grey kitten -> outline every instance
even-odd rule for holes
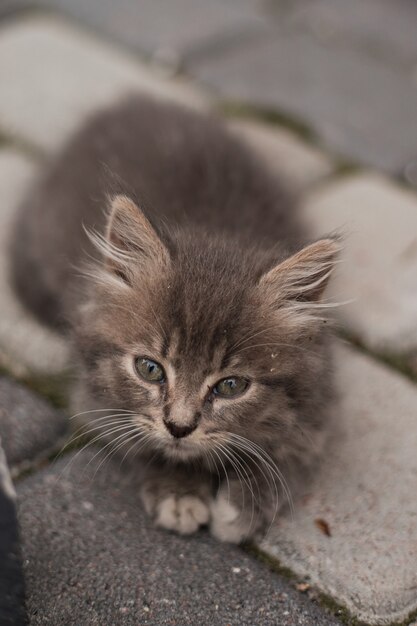
[[[71,335],[78,379],[74,395],[74,408],[83,412],[92,433],[126,454],[149,459],[140,494],[146,509],[158,525],[186,534],[207,523],[220,540],[238,542],[264,533],[293,489],[310,478],[314,462],[320,455],[328,426],[332,389],[329,335],[319,302],[341,245],[331,236],[307,245],[291,198],[252,153],[215,120],[176,106],[140,97],[133,97],[91,118],[68,145],[21,207],[12,244],[12,280],[21,298],[40,319]]]

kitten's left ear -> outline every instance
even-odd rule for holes
[[[317,303],[321,298],[333,270],[342,247],[340,237],[330,237],[311,244],[274,267],[262,276],[259,284],[266,292],[271,302],[278,302],[282,304],[283,300],[291,301]]]

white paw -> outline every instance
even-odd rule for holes
[[[212,502],[210,508],[211,517],[210,530],[212,535],[221,541],[232,543],[239,543],[245,539],[248,535],[249,530],[247,525],[243,521],[239,509],[229,501],[225,493],[220,492]]]
[[[209,508],[201,499],[195,496],[188,495],[180,497],[171,495],[157,503],[155,511],[155,523],[159,526],[185,535],[196,532],[200,526],[208,523],[209,519]]]

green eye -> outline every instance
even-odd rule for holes
[[[149,382],[156,383],[161,383],[165,382],[165,373],[163,367],[158,363],[150,359],[142,357],[137,357],[135,360],[135,368],[140,377]]]
[[[235,397],[244,393],[247,388],[249,383],[243,378],[229,377],[231,378],[226,378],[220,381],[214,386],[213,391],[214,394],[220,397],[226,398],[230,398]]]

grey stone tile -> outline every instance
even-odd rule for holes
[[[398,353],[417,350],[417,195],[396,185],[383,177],[373,173],[365,173],[329,183],[308,196],[303,205],[304,214],[316,236],[321,236],[325,233],[340,230],[345,236],[344,249],[339,266],[329,286],[326,296],[333,302],[345,302],[346,304],[334,309],[339,321],[365,344],[374,349]]]
[[[53,447],[58,445],[67,432],[68,420],[63,413],[53,408],[42,398],[11,379],[0,377],[0,438],[9,466],[17,466],[49,454]]]
[[[26,311],[18,300],[9,283],[9,258],[8,249],[13,220],[23,193],[31,182],[36,172],[36,166],[33,161],[12,148],[0,150],[0,195],[2,199],[0,209],[0,363],[15,374],[20,375],[29,371],[41,374],[56,373],[64,370],[68,363],[68,346],[62,338],[40,324]]]
[[[0,5],[0,20],[6,18],[13,16],[20,11],[26,9],[30,6],[30,1],[22,0],[1,0]]]
[[[287,16],[292,27],[303,27],[315,37],[352,49],[361,49],[365,56],[373,56],[404,69],[413,69],[417,61],[417,39],[416,35],[417,15],[417,4],[412,0],[351,0],[347,3],[343,0],[298,0],[292,4],[292,9]]]
[[[187,56],[197,54],[214,49],[220,44],[231,39],[244,37],[257,32],[262,22],[250,5],[239,5],[233,2],[226,2],[219,0],[139,0],[120,0],[116,2],[109,0],[94,0],[87,2],[80,0],[43,0],[44,4],[53,7],[58,7],[102,32],[124,44],[146,53],[175,62]]]
[[[138,504],[137,485],[130,474],[122,474],[118,462],[105,463],[93,480],[86,466],[94,453],[83,452],[76,458],[64,458],[54,466],[24,480],[18,485],[19,517],[22,534],[30,623],[34,625],[50,623],[55,626],[120,624],[127,625],[210,624],[304,626],[337,626],[338,622],[295,590],[290,584],[236,547],[220,544],[203,532],[186,539],[154,528]]]
[[[238,136],[250,145],[265,162],[275,175],[281,176],[289,187],[298,193],[305,193],[310,187],[332,173],[334,166],[329,158],[318,150],[304,143],[292,133],[285,129],[249,120],[237,119],[229,122],[230,129]]]
[[[332,150],[350,158],[398,173],[416,155],[417,135],[417,82],[374,58],[364,56],[360,51],[340,48],[325,42],[319,42],[306,33],[278,30],[259,41],[245,44],[218,58],[201,59],[190,64],[190,70],[195,77],[218,92],[222,97],[277,109],[288,113],[311,125]]]
[[[305,576],[320,588],[340,601],[357,617],[371,624],[385,624],[403,622],[409,613],[417,609],[417,498],[417,434],[416,421],[417,387],[394,372],[346,347],[338,347],[336,360],[341,398],[334,417],[338,427],[309,494],[297,503],[294,517],[281,517],[261,547],[301,576]]]
[[[81,119],[99,107],[106,105],[132,91],[143,91],[156,96],[179,101],[190,107],[205,108],[209,104],[203,94],[183,79],[175,80],[158,75],[145,65],[62,19],[38,14],[14,21],[6,21],[0,28],[0,85],[5,85],[0,100],[0,126],[10,134],[22,137],[46,151],[54,150],[70,135],[79,124]]]

